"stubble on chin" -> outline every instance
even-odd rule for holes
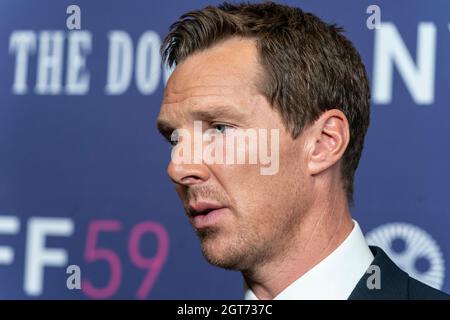
[[[234,241],[230,237],[230,235],[223,234],[223,231],[218,228],[211,227],[201,230],[196,230],[196,233],[200,241],[202,253],[205,259],[211,264],[215,266],[229,270],[240,270],[243,255],[245,255],[245,251],[244,244],[239,241]]]
[[[196,230],[197,236],[200,238],[202,254],[209,263],[215,266],[229,270],[240,271],[244,271],[252,268],[263,261],[268,253],[267,248],[261,248],[261,240],[256,238],[255,237],[256,243],[247,237],[244,237],[241,233],[236,236],[228,234],[224,234],[223,231],[218,228],[207,228],[203,230]]]

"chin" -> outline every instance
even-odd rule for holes
[[[228,270],[239,271],[243,269],[242,264],[242,260],[236,257],[227,257],[222,255],[212,254],[206,250],[202,250],[203,255],[207,261],[209,263],[217,267],[223,268]]]
[[[229,239],[224,239],[217,234],[208,230],[205,234],[202,230],[200,237],[202,253],[206,260],[211,264],[218,267],[230,270],[242,270],[244,259],[246,255],[242,248],[238,248],[235,244],[230,243]]]

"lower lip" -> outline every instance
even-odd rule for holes
[[[226,208],[221,208],[212,211],[205,215],[198,215],[193,218],[193,223],[195,228],[199,229],[208,227],[213,225],[217,223],[221,218],[221,216],[225,214]]]

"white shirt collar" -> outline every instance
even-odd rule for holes
[[[351,232],[343,242],[329,255],[306,273],[291,284],[274,298],[276,300],[347,300],[359,281],[370,265],[374,258],[366,242],[363,234],[357,222],[353,220],[354,226]],[[245,287],[245,300],[259,300],[249,288]]]

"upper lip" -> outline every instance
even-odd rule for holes
[[[210,202],[204,201],[198,201],[194,203],[190,203],[188,207],[188,212],[189,216],[193,217],[197,215],[207,214],[208,213],[213,210],[217,209],[224,208],[224,206]]]

